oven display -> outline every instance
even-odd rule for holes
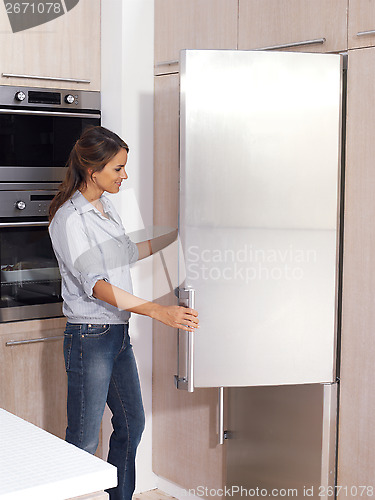
[[[61,103],[61,93],[59,92],[49,92],[31,91],[31,89],[28,93],[28,102],[30,103],[34,103],[55,104],[60,105]]]

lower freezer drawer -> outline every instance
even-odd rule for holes
[[[263,496],[275,498],[332,498],[331,489],[335,483],[337,384],[311,384],[307,385],[228,388],[228,407],[227,474],[226,485],[234,498],[242,498],[246,496]]]

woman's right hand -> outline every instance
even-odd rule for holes
[[[153,315],[153,318],[165,324],[174,328],[177,328],[188,331],[194,331],[194,329],[199,328],[198,312],[196,310],[189,308],[175,305],[171,306],[164,306],[160,305],[156,309]]]

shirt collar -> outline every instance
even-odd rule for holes
[[[91,210],[95,210],[95,208],[82,194],[78,189],[72,196],[71,198],[71,202],[79,214],[82,214]]]
[[[83,214],[91,210],[98,214],[98,216],[103,217],[101,213],[87,200],[78,189],[71,197],[71,201],[75,208],[79,214]],[[104,211],[109,214],[112,219],[117,223],[119,223],[116,216],[112,209],[111,204],[107,197],[103,194],[100,198],[103,205]]]

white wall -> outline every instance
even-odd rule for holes
[[[128,233],[152,225],[153,177],[153,0],[102,0],[102,124],[120,135],[130,147],[127,169],[129,177],[122,191],[113,197]],[[146,416],[146,427],[137,455],[137,491],[145,491],[156,487],[156,477],[152,471],[152,326],[150,318],[133,315],[130,325],[130,333],[140,373],[142,392]],[[137,264],[132,270],[134,293],[143,298],[152,300],[152,272],[150,259]],[[111,432],[110,413],[107,408],[103,425],[105,457],[108,449],[108,439]]]

